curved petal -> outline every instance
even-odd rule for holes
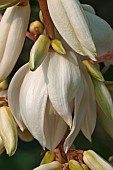
[[[0,62],[0,81],[4,80],[10,73],[12,70],[21,52],[24,42],[28,25],[30,13],[30,8],[29,4],[25,6],[15,6],[10,8],[15,8],[15,10],[13,12],[14,14],[12,18],[12,22],[8,20],[9,16],[7,14],[7,19],[5,24],[4,22],[4,25],[8,25],[7,23],[11,22],[10,28],[9,28],[7,37],[6,38],[5,47],[3,47],[4,51],[3,55],[2,56],[2,60]],[[2,42],[0,43],[1,45],[2,43]],[[5,33],[7,34],[6,31]],[[0,40],[1,42],[1,38]],[[12,15],[12,12],[11,13]],[[2,27],[2,24],[1,25]]]
[[[94,130],[96,123],[96,102],[94,89],[92,81],[86,69],[84,67],[83,69],[83,74],[86,80],[88,87],[88,99],[87,97],[88,103],[87,112],[85,117],[83,125],[81,129],[86,138],[90,141],[91,141],[91,136]]]
[[[96,14],[94,8],[90,5],[86,4],[82,4],[83,10],[89,12],[93,14]]]
[[[55,26],[61,35],[71,48],[80,54],[84,55],[88,55],[90,57],[94,60],[95,60],[96,49],[91,36],[87,23],[87,19],[85,14],[82,8],[82,6],[79,2],[78,0],[69,0],[71,1],[59,0],[55,1],[51,0],[47,0],[49,11],[54,24],[55,24]],[[61,19],[62,18],[64,19]]]
[[[73,122],[71,130],[64,143],[64,149],[66,153],[70,147],[78,134],[84,121],[84,120],[87,110],[88,101],[86,100],[88,96],[88,87],[85,79],[83,75],[82,77],[82,81],[79,87],[79,89],[75,97],[75,104],[74,115]]]
[[[72,115],[69,103],[71,102],[75,95],[78,89],[81,78],[79,67],[76,59],[76,65],[72,63],[68,59],[68,58],[72,58],[71,53],[67,53],[67,55],[65,56],[60,55],[56,53],[51,53],[50,55],[50,59],[49,63],[47,76],[48,76],[47,84],[48,86],[48,91],[50,100],[53,106],[58,113],[71,128],[72,122]]]
[[[99,122],[103,128],[109,135],[113,140],[113,120],[111,120],[108,116],[107,117],[98,105],[97,106],[97,118],[99,121]]]
[[[89,22],[89,25],[91,29],[93,39],[97,50],[97,54],[100,55],[102,55],[108,52],[109,51],[113,50],[113,31],[109,24],[104,20],[96,15],[93,14],[89,12],[85,11],[86,14]]]
[[[8,90],[8,103],[12,113],[18,125],[22,131],[25,129],[25,125],[23,123],[20,113],[19,99],[20,89],[21,85],[26,74],[29,69],[29,65],[27,64],[23,66],[17,71],[12,80],[10,83]]]
[[[45,82],[45,78],[47,70],[48,62],[48,57],[46,57],[46,58],[42,64],[34,71],[33,72],[29,71],[25,77],[20,90],[20,107],[22,118],[26,126],[33,136],[33,137],[37,139],[44,148],[46,146],[46,142],[44,132],[44,121],[46,105],[48,94],[47,90],[47,86]]]
[[[50,150],[56,149],[54,148],[61,142],[62,138],[63,138],[68,126],[66,124],[64,121],[58,114],[53,107],[49,100],[49,98],[46,106],[46,109],[44,121],[44,130],[46,141],[46,148]]]

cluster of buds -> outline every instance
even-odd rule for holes
[[[68,158],[70,157],[71,159],[67,159],[67,162],[65,159],[65,163],[60,162],[57,160],[57,156],[56,156],[55,152],[49,151],[47,151],[39,166],[33,170],[112,170],[113,168],[111,165],[102,158],[95,152],[93,150],[83,151],[80,153],[79,151],[71,150],[70,151],[67,155]]]

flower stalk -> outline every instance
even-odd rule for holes
[[[46,33],[52,40],[54,37],[54,26],[49,13],[47,5],[47,0],[38,0],[40,6],[40,10],[41,9],[44,21],[45,29],[46,29]]]

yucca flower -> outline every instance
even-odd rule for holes
[[[91,140],[91,135],[94,129],[96,121],[96,113],[94,91],[93,87],[92,82],[85,68],[81,62],[80,66],[74,53],[70,51],[65,55],[61,55],[55,52],[50,52],[40,66],[34,71],[30,71],[27,64],[22,67],[15,75],[10,83],[8,97],[9,105],[14,116],[17,122],[21,129],[23,128],[23,122],[29,130],[33,136],[35,138],[39,141],[42,146],[52,150],[59,144],[63,137],[68,127],[70,128],[70,132],[68,137],[66,138],[64,146],[66,153],[73,142],[75,138],[79,132],[81,130],[88,139]],[[87,98],[86,102],[83,101]],[[74,111],[74,118],[73,115],[73,109]]]
[[[96,15],[94,9],[90,6],[85,4],[85,5],[79,4],[81,3],[77,0],[69,0],[71,1],[59,0],[55,1],[51,0],[47,0],[48,6],[49,11],[53,22],[56,28],[60,34],[70,47],[76,52],[84,56],[87,56],[93,60],[96,60],[96,56],[99,56],[104,54],[108,52],[109,51],[113,50],[113,45],[112,47],[113,41],[113,31],[109,24],[101,18]]]
[[[27,29],[30,15],[30,7],[28,2],[26,6],[14,6],[6,9],[6,10],[4,14],[0,23],[0,82],[8,77],[8,76],[11,72],[21,52],[22,48],[23,47]]]

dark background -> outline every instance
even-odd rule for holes
[[[18,148],[14,156],[11,157],[7,156],[5,152],[0,156],[0,170],[8,170],[6,169],[13,170],[31,170],[38,165],[41,159],[42,148],[40,146],[37,141],[33,140],[35,141],[29,143],[23,142],[19,140],[18,144]],[[75,143],[77,149],[84,149],[84,150],[88,149],[92,149],[96,151],[106,159],[111,155],[113,155],[113,141],[104,131],[97,123],[97,126],[92,138],[92,143],[89,143],[85,137],[80,133],[78,137],[76,138]],[[103,1],[97,0],[82,0],[80,2],[82,3],[86,3],[92,5],[95,9],[97,14],[108,22],[111,26],[113,29],[113,0],[101,0]],[[29,41],[26,37],[26,41],[21,55],[16,65],[9,78],[10,81],[10,79],[18,68],[22,65],[22,64],[27,62],[29,57],[29,53],[30,49],[33,44],[33,43],[30,39]],[[30,21],[33,21],[38,19],[38,11],[39,9],[37,0],[32,0],[30,1],[31,7],[31,17]],[[107,80],[113,80],[113,72],[112,67],[105,76]]]

